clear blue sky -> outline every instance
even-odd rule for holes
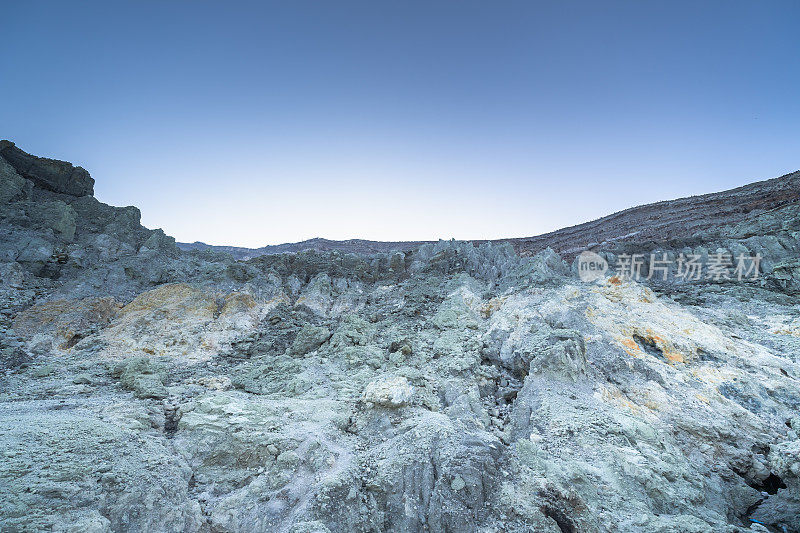
[[[257,246],[320,236],[337,239],[358,237],[382,240],[527,236],[592,219],[636,204],[725,189],[800,168],[800,1],[454,2],[187,2],[131,2],[5,2],[0,14],[0,136],[35,154],[69,160],[88,169],[96,180],[96,197],[110,204],[140,206],[146,226],[161,227],[180,240]]]

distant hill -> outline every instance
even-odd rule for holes
[[[582,250],[603,244],[691,238],[700,232],[713,232],[714,228],[747,220],[768,211],[796,202],[800,199],[800,170],[780,177],[753,183],[731,190],[654,203],[627,209],[596,220],[532,237],[499,239],[491,242],[510,242],[521,254],[532,254],[549,247],[567,259],[571,258]],[[201,242],[177,244],[182,250],[211,250],[228,252],[238,259],[244,260],[263,255],[297,252],[307,250],[359,253],[372,253],[411,250],[425,243],[425,241],[385,242],[357,239],[338,241],[319,238],[299,242],[253,248],[209,245]]]

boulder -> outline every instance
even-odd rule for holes
[[[332,336],[328,328],[312,326],[309,325],[302,328],[299,332],[292,345],[290,350],[293,355],[304,355],[318,349],[318,348]]]
[[[164,384],[166,378],[166,374],[163,367],[159,365],[151,363],[149,359],[145,357],[134,357],[118,364],[112,372],[115,377],[119,377],[121,385],[127,390],[131,390],[137,398],[146,399],[146,398],[161,399],[166,398],[168,394]]]
[[[409,404],[413,394],[413,390],[406,377],[397,377],[393,378],[383,378],[370,382],[364,391],[363,398],[365,402],[384,407],[400,407]]]

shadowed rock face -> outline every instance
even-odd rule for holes
[[[707,258],[718,249],[763,256],[758,278],[665,283],[606,275],[591,283],[581,283],[569,261],[551,249],[521,255],[511,243],[438,242],[348,252],[346,247],[264,255],[244,262],[211,250],[180,251],[165,233],[141,227],[137,208],[118,208],[53,190],[26,176],[0,155],[0,531],[249,532],[693,532],[800,531],[800,225],[794,177],[763,182],[727,193],[645,206],[548,237],[558,249],[596,241],[595,249],[611,264],[622,255],[658,249],[668,254],[691,253]],[[615,238],[631,220],[648,239]],[[718,213],[714,227],[696,217],[698,210]]]
[[[50,191],[75,196],[93,196],[94,181],[86,170],[80,167],[75,167],[67,162],[33,156],[16,147],[12,142],[3,139],[0,143],[0,154],[15,170],[21,176],[30,180],[38,186]]]

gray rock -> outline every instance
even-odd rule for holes
[[[53,201],[49,202],[39,202],[31,211],[30,219],[38,226],[45,229],[50,229],[66,242],[70,242],[74,239],[76,228],[76,214],[72,207],[66,203],[61,201]]]
[[[20,263],[32,263],[41,265],[49,261],[52,257],[54,253],[54,244],[46,238],[35,236],[23,237],[18,243],[14,243],[14,248],[9,249],[13,254],[13,259]]]
[[[30,196],[32,184],[29,180],[22,178],[6,160],[0,157],[0,204],[4,204],[10,202],[24,200]]]
[[[112,375],[118,377],[123,388],[133,391],[136,398],[143,398],[162,399],[168,396],[167,390],[164,385],[166,374],[165,370],[159,365],[154,365],[147,358],[141,357],[136,357],[119,363],[113,370]]]
[[[297,355],[304,355],[317,349],[332,336],[330,332],[327,328],[307,325],[299,331],[290,349],[290,353]]]

